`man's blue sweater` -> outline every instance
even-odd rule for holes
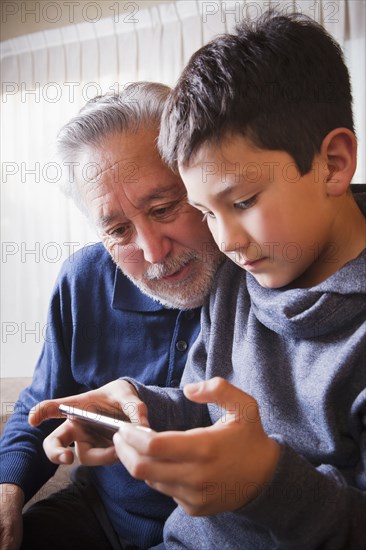
[[[54,473],[57,467],[47,460],[41,442],[60,421],[47,421],[37,428],[31,428],[27,421],[28,412],[37,403],[45,399],[62,397],[94,389],[123,376],[131,376],[146,384],[156,384],[162,386],[178,386],[187,358],[187,353],[198,334],[199,326],[199,309],[187,311],[167,309],[141,293],[118,269],[103,246],[98,244],[83,249],[68,259],[63,266],[52,296],[44,345],[31,385],[21,393],[13,415],[5,428],[0,447],[0,481],[18,484],[24,490],[27,501]],[[116,532],[123,538],[142,548],[158,543],[162,538],[162,529],[166,518],[176,505],[172,500],[152,490],[142,482],[132,479],[122,465],[90,468],[91,477],[99,493]]]

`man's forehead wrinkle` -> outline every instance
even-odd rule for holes
[[[85,194],[85,197],[86,199],[90,198],[91,202],[95,202],[95,200],[100,198],[102,196],[101,193],[98,193],[96,197],[95,192],[95,186],[91,184],[93,182],[83,182],[83,186]]]
[[[98,225],[104,228],[108,227],[111,223],[117,220],[121,221],[122,217],[124,220],[125,216],[124,213],[120,211],[115,213],[114,213],[100,217],[98,221]]]
[[[102,169],[97,173],[97,177],[99,177],[105,174],[110,170],[112,170],[122,162],[124,161],[117,161],[112,164],[113,165],[107,166],[103,169]]]
[[[138,165],[135,161],[126,159],[122,159],[124,160],[118,160],[109,165],[108,166],[105,162],[101,163],[96,163],[97,166],[95,179],[97,179],[105,175],[110,171],[116,172],[117,174],[120,172],[115,170],[121,165],[125,166],[126,169],[136,167],[138,170]]]

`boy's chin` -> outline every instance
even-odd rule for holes
[[[280,289],[285,287],[289,287],[296,286],[296,279],[295,279],[289,275],[269,274],[254,274],[250,274],[255,278],[258,284],[264,288],[269,289]]]
[[[287,283],[282,284],[284,283],[275,282],[266,278],[258,277],[254,277],[260,286],[267,289],[278,289],[287,286]]]

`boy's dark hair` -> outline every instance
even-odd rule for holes
[[[333,128],[344,127],[354,131],[352,113],[352,99],[349,76],[340,47],[324,29],[310,18],[297,14],[286,16],[276,13],[267,13],[256,21],[245,21],[236,26],[235,34],[227,34],[219,36],[196,52],[189,61],[165,106],[159,140],[159,147],[164,159],[172,169],[177,169],[177,163],[188,163],[191,157],[205,141],[219,143],[227,132],[238,133],[248,138],[254,145],[264,149],[286,151],[292,156],[302,175],[310,171],[314,155],[319,151],[324,138]]]

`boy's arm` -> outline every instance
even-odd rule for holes
[[[182,431],[198,427],[211,426],[211,422],[206,404],[194,403],[186,398],[182,389],[170,388],[163,388],[156,386],[146,386],[135,380],[129,379],[124,379],[132,384],[142,402],[146,404],[148,411],[149,426],[158,432],[172,430]]]
[[[232,511],[252,500],[271,478],[277,466],[279,455],[279,445],[265,434],[260,421],[255,400],[223,379],[214,378],[207,381],[187,385],[184,389],[187,398],[198,404],[214,402],[225,411],[221,419],[211,426],[194,428],[187,431],[147,432],[138,431],[126,424],[114,437],[117,454],[130,473],[135,477],[147,481],[150,486],[174,498],[189,515],[211,515],[226,511]],[[221,491],[225,486],[228,490],[225,499],[221,498]],[[240,490],[230,490],[238,485]]]
[[[276,438],[281,447],[281,455],[275,474],[262,493],[247,506],[237,511],[245,517],[261,525],[270,532],[280,547],[295,546],[297,540],[301,540],[304,548],[341,549],[345,548],[364,549],[366,537],[366,526],[365,522],[366,512],[365,470],[362,475],[363,479],[361,486],[355,487],[333,466],[325,464],[315,467],[282,441],[280,437]],[[363,459],[365,462],[365,449],[363,449]]]
[[[333,466],[317,462],[315,454],[307,460],[293,449],[276,433],[263,434],[255,401],[248,395],[223,380],[206,381],[195,396],[191,389],[185,390],[187,397],[196,401],[215,403],[208,408],[220,406],[228,411],[214,425],[207,428],[190,430],[186,432],[138,433],[127,428],[114,437],[117,453],[132,475],[145,480],[153,487],[171,496],[190,514],[199,516],[217,514],[212,523],[205,522],[203,530],[199,532],[199,521],[189,522],[185,513],[179,507],[167,523],[173,541],[178,541],[174,527],[186,534],[192,524],[192,538],[199,533],[210,533],[210,525],[215,524],[215,546],[225,546],[229,537],[233,537],[239,547],[248,525],[254,525],[254,531],[280,548],[293,547],[306,549],[319,547],[330,550],[347,548],[362,549],[366,546],[366,390],[362,391],[352,405],[347,424],[351,451]],[[184,382],[206,380],[204,370],[197,374],[189,364],[184,374]],[[215,361],[221,365],[220,348],[215,347]],[[365,373],[362,355],[357,372]],[[335,451],[331,447],[329,461],[334,461]],[[183,540],[186,546],[195,547],[191,540],[188,544],[184,534]],[[208,323],[205,333],[209,336],[211,327]],[[237,422],[236,411],[242,411]],[[206,365],[203,353],[201,360]]]
[[[280,435],[273,435],[281,447],[281,454],[279,463],[273,478],[261,495],[248,506],[240,511],[245,517],[259,523],[268,529],[279,543],[279,547],[296,544],[296,540],[303,540],[303,548],[315,548],[336,549],[351,548],[356,550],[365,548],[366,533],[366,391],[364,388],[356,398],[351,407],[348,425],[349,436],[359,447],[336,465],[327,463],[318,465],[311,463],[289,446]],[[361,361],[360,368],[365,369]]]
[[[224,542],[227,538],[227,515],[219,516],[223,512],[232,512],[236,529],[232,536],[246,536],[240,530],[249,520],[269,533],[279,547],[320,548],[335,549],[362,548],[366,539],[365,426],[360,439],[360,457],[357,486],[352,486],[341,472],[328,464],[315,467],[293,450],[279,436],[268,437],[262,429],[256,402],[249,396],[223,379],[214,379],[184,388],[187,396],[200,402],[215,401],[227,409],[226,414],[213,426],[181,432],[144,433],[126,427],[114,436],[117,454],[133,476],[146,481],[152,487],[172,497],[189,515],[202,516],[217,514],[215,524]],[[244,412],[237,418],[237,410]],[[185,521],[182,515],[177,520]]]

